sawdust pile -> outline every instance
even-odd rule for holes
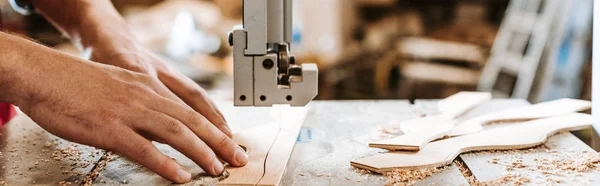
[[[386,185],[413,185],[418,181],[426,178],[431,176],[435,173],[439,172],[445,168],[446,167],[443,167],[439,168],[428,168],[411,170],[401,169],[397,169],[387,173],[383,174],[389,178],[389,179]]]
[[[542,156],[531,161],[525,161],[521,153],[527,153],[532,151],[532,148],[528,150],[515,150],[482,152],[485,153],[501,153],[504,158],[491,158],[487,163],[501,165],[505,171],[502,177],[492,180],[481,182],[474,177],[469,169],[460,158],[454,161],[460,171],[467,180],[470,185],[480,186],[497,185],[523,185],[527,184],[544,185],[553,185],[563,183],[570,183],[567,181],[577,181],[581,184],[583,174],[593,171],[600,171],[600,153],[587,151],[577,151],[571,150],[558,152],[547,150],[548,156]],[[431,168],[414,170],[398,169],[392,171],[384,174],[389,180],[386,185],[413,185],[417,182],[445,169],[447,167]],[[370,174],[371,172],[360,169],[362,174]],[[544,176],[531,176],[540,174]]]

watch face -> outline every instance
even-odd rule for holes
[[[11,6],[15,11],[24,15],[29,15],[34,13],[34,9],[33,5],[30,0],[8,0]]]

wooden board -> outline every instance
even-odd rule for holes
[[[463,136],[438,141],[430,143],[421,150],[417,152],[391,152],[380,154],[351,161],[352,166],[380,173],[392,170],[398,168],[405,168],[410,169],[432,167],[437,167],[449,164],[461,153],[470,151],[487,150],[518,149],[534,147],[543,143],[549,135],[566,130],[577,130],[591,126],[593,121],[591,115],[583,114],[571,114],[569,115],[535,120],[516,125],[498,128]]]
[[[439,116],[427,118],[410,123],[403,127],[403,131],[409,131],[409,133],[390,139],[375,142],[368,144],[371,147],[393,150],[417,150],[422,149],[425,145],[434,140],[446,136],[458,136],[481,131],[483,129],[482,125],[496,122],[517,121],[524,121],[562,115],[570,113],[589,109],[591,105],[590,101],[570,99],[561,99],[557,100],[533,105],[511,110],[488,114],[470,119],[462,122],[454,120],[449,121],[444,118]]]
[[[219,183],[219,185],[279,185],[289,158],[293,148],[294,144],[306,115],[306,108],[300,107],[286,107],[278,106],[281,108],[276,108],[274,114],[278,116],[280,121],[278,126],[265,129],[260,129],[256,131],[242,131],[236,135],[234,133],[234,141],[248,148],[249,162],[253,166],[235,167],[228,167],[227,170],[231,175]],[[273,134],[273,138],[269,137]]]
[[[285,168],[293,148],[294,143],[306,115],[306,107],[286,107],[282,106],[268,107],[240,107],[234,108],[232,103],[219,103],[219,107],[227,119],[234,134],[233,139],[242,146],[246,147],[249,158],[248,164],[243,167],[226,167],[228,176],[214,177],[209,176],[191,160],[167,145],[155,143],[161,152],[173,158],[192,173],[193,180],[185,185],[279,185]],[[135,183],[141,185],[170,185],[171,183],[144,167],[125,158],[120,158],[115,161],[111,162],[94,182],[95,185],[118,185],[126,183]]]
[[[456,123],[452,120],[462,115],[474,107],[487,101],[491,100],[491,93],[481,92],[474,92],[462,91],[438,102],[436,108],[439,112],[439,115],[420,118],[410,120],[400,123],[400,129],[406,134],[393,138],[369,143],[369,147],[379,148],[391,150],[418,150],[431,141],[444,136]],[[430,135],[422,135],[425,133]]]
[[[82,183],[84,177],[94,166],[104,151],[91,147],[70,142],[59,138],[47,132],[30,119],[27,115],[19,112],[17,116],[3,127],[0,127],[0,185],[56,185],[69,183],[75,185]]]
[[[564,98],[566,99],[561,99],[537,104],[516,109],[495,113],[488,114],[461,122],[447,134],[450,136],[457,136],[477,132],[483,130],[482,125],[499,122],[508,121],[524,121],[568,114],[574,112],[588,110],[591,108],[591,101]]]
[[[442,137],[446,135],[455,125],[454,121],[441,120],[436,117],[437,121],[433,121],[433,123],[429,123],[419,126],[432,126],[426,129],[413,130],[412,132],[404,134],[394,138],[382,140],[374,142],[369,143],[369,147],[385,149],[390,150],[400,150],[417,151],[421,149],[430,142],[434,140]]]
[[[405,121],[400,123],[400,129],[405,133],[409,133],[419,131],[426,129],[434,128],[433,124],[446,121],[450,121],[457,118],[473,108],[487,101],[491,100],[491,93],[483,92],[473,92],[463,91],[444,99],[437,102],[436,107],[430,108],[436,111],[429,111],[428,117],[414,119]]]
[[[444,99],[438,102],[438,108],[442,115],[444,115],[452,119],[456,118],[462,115],[473,108],[487,101],[491,100],[492,96],[490,92],[475,92],[463,91],[458,93]]]

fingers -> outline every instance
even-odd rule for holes
[[[185,183],[191,181],[191,174],[175,161],[161,153],[151,142],[132,131],[130,131],[118,136],[116,140],[117,144],[115,150],[118,152],[150,169],[158,174],[162,177],[177,183]]]
[[[225,119],[221,113],[214,104],[209,98],[205,91],[198,85],[187,77],[174,75],[163,73],[159,73],[159,78],[167,87],[187,104],[192,108],[204,116],[214,125],[229,137],[232,137],[232,133]]]
[[[220,175],[224,170],[224,165],[219,160],[211,148],[206,144],[194,133],[185,125],[176,119],[156,111],[151,111],[153,112],[144,115],[154,115],[158,117],[152,119],[150,123],[138,126],[140,129],[171,146],[192,160],[209,174],[214,175]]]
[[[248,158],[244,150],[230,138],[213,125],[203,116],[191,109],[177,105],[176,103],[165,99],[165,101],[161,107],[157,107],[157,112],[164,113],[173,118],[179,121],[188,128],[205,143],[221,158],[233,166],[243,166],[248,162]],[[184,141],[185,145],[189,145],[189,142]]]

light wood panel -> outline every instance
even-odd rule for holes
[[[384,153],[351,161],[351,166],[361,168],[380,173],[399,168],[413,169],[431,167],[437,167],[449,164],[461,153],[465,152],[483,150],[523,149],[533,147],[542,144],[548,136],[560,131],[571,130],[576,130],[589,127],[593,121],[591,115],[585,114],[569,114],[571,115],[560,116],[536,120],[510,126],[492,129],[478,133],[447,139],[430,143],[418,152],[392,152]]]
[[[246,147],[249,157],[249,161],[247,165],[243,167],[228,167],[226,168],[229,173],[229,177],[219,182],[218,185],[279,185],[289,158],[302,124],[305,118],[307,109],[303,107],[292,107],[276,106],[273,113],[274,117],[279,119],[279,126],[272,126],[261,128],[253,128],[249,130],[244,130],[238,134],[234,134],[233,138],[237,143]]]

